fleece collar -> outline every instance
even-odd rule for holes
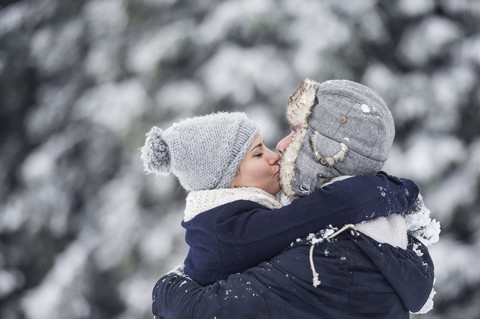
[[[283,206],[277,199],[276,197],[258,188],[252,187],[244,187],[240,188],[231,188],[195,191],[189,193],[186,199],[186,206],[184,216],[184,221],[186,222],[192,219],[199,214],[219,206],[239,200],[246,200],[258,203],[270,209],[277,209]]]
[[[299,197],[292,189],[292,180],[294,176],[294,169],[296,165],[296,160],[304,138],[308,128],[308,118],[311,112],[312,107],[315,105],[316,94],[320,84],[317,82],[306,78],[300,85],[296,91],[290,96],[286,110],[286,117],[291,127],[295,127],[297,131],[292,141],[285,151],[282,157],[282,163],[280,171],[280,177],[283,190],[288,197],[295,199]]]

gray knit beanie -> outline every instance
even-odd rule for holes
[[[306,78],[301,84],[295,93],[290,97],[287,107],[286,116],[291,126],[299,128],[291,143],[284,152],[280,174],[283,190],[289,197],[296,198],[307,195],[326,182],[335,177],[342,175],[350,175],[373,174],[380,170],[387,159],[392,145],[395,133],[393,118],[387,106],[381,97],[373,90],[363,85],[347,80],[334,80],[318,83]]]
[[[235,176],[239,166],[255,137],[259,132],[259,127],[243,113],[238,112],[232,113],[220,112],[186,119],[164,130],[154,126],[146,136],[146,141],[141,150],[141,156],[147,173],[155,173],[159,175],[167,175],[171,172],[177,177],[181,185],[188,191],[204,190],[222,188],[226,188]]]

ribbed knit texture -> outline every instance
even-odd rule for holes
[[[229,113],[221,112],[198,117],[188,118],[175,124],[163,131],[155,126],[148,134],[145,145],[142,149],[142,157],[147,173],[166,174],[172,172],[178,179],[181,185],[188,191],[226,188],[235,176],[239,166],[255,137],[259,132],[259,127],[243,113],[237,112]]]

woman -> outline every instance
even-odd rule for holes
[[[384,208],[390,209],[391,196],[405,181],[381,175],[357,177],[331,184],[283,208],[286,220],[275,219],[277,214],[269,210],[260,220],[259,227],[249,233],[255,226],[256,211],[234,209],[238,202],[226,200],[227,204],[206,209],[194,217],[206,216],[200,224],[213,225],[207,233],[202,230],[190,238],[193,246],[200,242],[202,250],[192,246],[189,256],[201,257],[191,253],[195,250],[215,256],[215,248],[223,250],[211,264],[214,276],[225,278],[228,272],[218,272],[218,267],[226,264],[230,272],[264,260],[268,254],[279,254],[270,262],[265,262],[254,268],[203,288],[191,280],[173,273],[162,278],[154,289],[152,311],[160,318],[200,318],[212,316],[234,318],[248,317],[257,318],[310,318],[337,317],[345,300],[331,303],[349,289],[344,285],[348,280],[334,280],[341,277],[350,278],[344,272],[354,266],[361,266],[370,274],[366,279],[374,278],[385,294],[396,281],[398,288],[407,283],[415,283],[414,294],[402,293],[393,291],[377,312],[380,316],[400,312],[408,316],[408,309],[417,310],[425,301],[425,286],[427,286],[427,296],[433,280],[429,275],[433,272],[427,250],[423,259],[408,253],[398,256],[398,251],[375,247],[374,241],[361,237],[354,230],[351,235],[341,232],[335,236],[336,244],[332,246],[327,242],[323,244],[326,252],[331,250],[332,257],[340,251],[345,254],[319,264],[329,267],[321,271],[330,278],[322,278],[323,289],[312,289],[320,283],[317,278],[316,285],[312,286],[311,277],[315,270],[311,263],[298,262],[312,256],[310,249],[311,241],[300,241],[279,253],[278,249],[269,249],[280,241],[280,249],[285,247],[296,238],[318,230],[318,213],[311,215],[305,226],[302,214],[316,203],[325,204],[319,211],[339,209],[337,217],[345,213],[344,208],[353,211],[361,217]],[[259,170],[248,171],[249,153],[263,147],[262,143],[252,143],[241,165],[238,175],[229,183],[230,187],[237,186],[235,180],[245,180],[245,176],[251,176]],[[392,267],[387,268],[400,274],[399,259],[408,271],[405,275],[396,277],[379,271],[372,260]],[[398,197],[393,201],[395,209],[406,210],[419,193],[417,188],[413,197],[399,205]],[[376,182],[369,184],[372,177],[396,181],[400,184],[381,185]],[[184,268],[195,276],[195,267],[189,266],[188,257]],[[290,237],[292,224],[301,225],[300,230]],[[276,163],[266,150],[267,162],[273,167]],[[211,240],[201,241],[205,234],[210,232]],[[306,175],[302,175],[292,181],[304,181]],[[429,269],[416,269],[425,262]],[[304,185],[292,183],[294,190],[298,185],[302,191]],[[266,155],[261,152],[253,155],[251,161],[261,154]],[[225,215],[218,218],[212,211]],[[310,230],[306,230],[313,222],[317,223]],[[406,300],[398,301],[399,296],[406,296]],[[265,176],[276,175],[274,170]],[[362,163],[370,163],[372,159],[366,159]],[[313,259],[317,260],[323,256],[315,255]],[[337,311],[330,311],[336,303]],[[352,200],[356,200],[356,205],[349,205]],[[225,234],[217,230],[224,227]],[[379,145],[382,149],[388,141]],[[229,231],[235,235],[229,239]],[[194,232],[199,227],[190,227]],[[247,183],[239,186],[252,186]],[[284,163],[282,168],[290,166]],[[189,228],[187,224],[187,242]],[[236,263],[224,263],[232,260]],[[379,188],[386,192],[378,192]],[[292,282],[293,276],[298,277]],[[374,294],[373,288],[369,295]],[[254,178],[249,180],[259,182]],[[385,255],[385,259],[378,257]],[[363,305],[350,305],[356,307]]]

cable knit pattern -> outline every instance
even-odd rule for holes
[[[199,191],[194,191],[189,193],[186,200],[186,205],[184,217],[184,221],[186,222],[192,219],[199,214],[219,206],[239,200],[246,200],[256,202],[270,209],[277,209],[283,206],[277,199],[276,197],[258,188],[250,187],[244,187],[242,188],[230,188]]]

